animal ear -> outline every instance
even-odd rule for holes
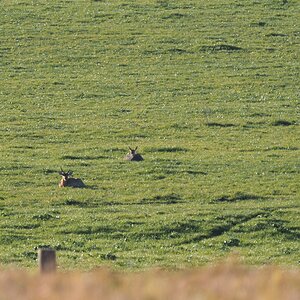
[[[128,147],[130,151],[134,150],[130,147]]]
[[[138,146],[136,146],[135,151],[138,149]]]

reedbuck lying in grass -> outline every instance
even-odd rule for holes
[[[58,173],[62,176],[62,178],[59,184],[59,187],[68,187],[81,188],[85,187],[85,185],[81,179],[77,178],[69,178],[72,176],[72,172],[71,171],[65,172],[61,169],[62,170]]]
[[[129,147],[129,151],[130,150],[128,154],[124,157],[125,160],[134,161],[140,161],[144,160],[142,156],[141,155],[137,153],[137,148],[139,147],[137,147],[134,149],[133,149]]]

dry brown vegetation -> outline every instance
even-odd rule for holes
[[[101,269],[90,272],[71,272],[65,273],[59,272],[53,275],[42,275],[22,270],[1,270],[0,275],[0,300],[53,299],[70,299],[74,300],[81,299],[138,299],[214,299],[251,299],[274,300],[278,299],[293,300],[300,300],[300,269],[290,270],[274,267],[246,267],[236,264],[223,264],[218,266],[204,267],[199,269],[174,271],[156,270],[134,273],[117,272],[105,269]]]

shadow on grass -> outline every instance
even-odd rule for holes
[[[257,212],[252,214],[246,215],[241,215],[235,216],[229,219],[219,220],[219,223],[221,220],[222,224],[211,225],[209,224],[211,227],[197,235],[180,243],[180,244],[184,244],[195,243],[204,240],[220,236],[229,231],[234,227],[240,224],[242,224],[249,221],[254,218],[255,218],[261,214],[261,212]]]
[[[226,124],[222,123],[213,122],[209,122],[205,124],[209,127],[226,127],[224,128],[229,127],[234,127],[237,125],[230,123],[224,123]]]
[[[71,206],[83,207],[87,207],[88,205],[88,203],[87,202],[83,202],[71,199],[69,199],[64,202],[63,203],[64,205]]]
[[[148,149],[148,152],[164,152],[168,153],[177,152],[187,152],[188,150],[187,148],[179,147],[153,147]]]
[[[162,195],[158,195],[151,198],[144,198],[138,203],[141,204],[175,204],[182,201],[182,199],[180,195],[175,194],[171,193],[172,194]]]
[[[76,156],[70,155],[66,155],[61,157],[63,158],[61,159],[74,160],[93,160],[104,159],[109,158],[108,156],[104,156],[100,155],[96,156]]]
[[[200,50],[200,51],[205,52],[227,52],[240,51],[244,49],[242,48],[237,46],[225,44],[221,44],[217,45],[207,46],[202,46]]]
[[[240,192],[239,192],[232,196],[224,195],[211,201],[211,203],[228,202],[244,201],[249,200],[265,200],[265,197],[260,196],[256,195],[248,194]]]
[[[293,121],[281,120],[277,120],[273,122],[272,125],[275,126],[291,126],[296,124],[297,123]]]

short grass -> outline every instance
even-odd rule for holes
[[[0,69],[1,73],[0,106],[1,159],[0,214],[0,263],[32,268],[36,266],[36,249],[50,245],[57,250],[61,269],[91,269],[104,264],[123,269],[141,269],[156,266],[175,268],[198,266],[220,260],[235,250],[245,263],[299,265],[300,231],[299,208],[299,31],[297,25],[300,10],[296,0],[282,1],[186,0],[47,1],[11,0],[0,3]],[[85,189],[58,189],[60,167],[70,169],[89,186]],[[138,147],[145,160],[137,163],[124,161],[128,146]]]

